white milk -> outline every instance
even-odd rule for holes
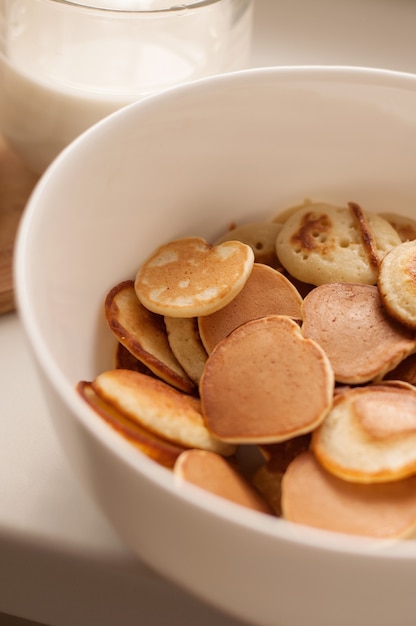
[[[196,16],[188,22],[186,17],[172,18],[165,26],[162,19],[149,21],[141,24],[127,23],[124,15],[114,29],[112,24],[102,21],[96,26],[86,13],[78,25],[69,23],[66,15],[64,24],[59,3],[52,3],[54,12],[44,13],[45,3],[34,0],[27,0],[24,18],[24,27],[15,28],[7,40],[5,57],[0,52],[0,127],[5,138],[33,169],[41,173],[61,150],[85,129],[117,109],[150,93],[203,76],[240,67],[247,55],[250,35],[250,7],[245,13],[229,39],[230,5],[226,2],[199,9]],[[72,27],[76,34],[68,35]]]

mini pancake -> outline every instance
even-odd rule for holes
[[[283,517],[289,521],[329,531],[378,539],[394,539],[409,537],[416,527],[416,475],[400,481],[383,484],[362,485],[344,481],[327,472],[317,461],[311,452],[304,452],[292,462],[282,480],[282,503]]]
[[[319,461],[327,470],[342,479],[361,483],[384,482],[399,480],[416,473],[416,389],[405,383],[387,383],[354,388],[344,392],[334,399],[333,407],[326,419],[312,435],[311,448]]]
[[[274,222],[260,221],[262,222],[253,222],[232,228],[215,241],[216,245],[225,241],[238,240],[250,246],[253,250],[255,262],[265,264],[276,269],[282,268],[276,254],[276,238],[281,229],[282,225]]]
[[[99,374],[92,382],[92,388],[97,395],[125,416],[156,435],[174,443],[188,448],[193,447],[207,449],[225,455],[234,454],[235,447],[218,440],[210,434],[204,424],[200,409],[200,403],[198,399],[179,392],[160,380],[129,370],[111,370]]]
[[[134,289],[133,281],[124,281],[112,288],[105,299],[105,314],[108,325],[119,342],[135,357],[154,373],[166,382],[185,392],[190,393],[194,391],[195,386],[175,357],[170,347],[163,318],[149,311],[139,302]]]
[[[229,304],[211,315],[200,317],[198,321],[201,340],[208,353],[212,351],[216,344],[241,324],[256,318],[272,314],[285,315],[300,319],[302,298],[297,290],[288,279],[279,272],[265,265],[259,264],[254,264],[252,271],[242,290]]]
[[[364,213],[357,204],[351,203],[346,207],[338,207],[323,203],[311,203],[303,206],[288,217],[276,239],[276,251],[281,263],[289,273],[299,280],[316,285],[334,282],[354,282],[375,284],[377,280],[379,262],[388,250],[400,243],[400,237],[393,227],[384,219],[376,214]]]
[[[164,318],[169,344],[175,356],[191,380],[198,386],[207,357],[206,351],[201,341],[198,329],[198,323],[196,318],[178,318],[166,317]]]
[[[197,237],[187,237],[170,242],[158,248],[142,266],[136,275],[135,287],[138,298],[147,309],[162,315],[172,317],[195,317],[209,314],[228,304],[241,290],[250,274],[254,261],[254,255],[250,246],[238,241],[228,241],[216,246],[208,244],[204,239]]]
[[[331,408],[334,383],[333,372],[327,356],[316,342],[303,338],[298,324],[287,316],[267,316],[246,323],[240,326],[218,344],[208,358],[200,384],[202,410],[207,427],[217,438],[234,443],[271,443],[285,440],[312,430],[321,423]]]
[[[77,385],[77,390],[83,399],[94,409],[97,414],[124,438],[131,443],[147,456],[161,465],[170,469],[173,469],[175,463],[180,454],[186,450],[186,448],[168,441],[155,435],[151,432],[143,428],[138,424],[128,419],[110,404],[106,402],[95,393],[90,382],[82,381]]]
[[[405,242],[394,248],[385,256],[381,264],[378,280],[378,287],[384,304],[390,315],[402,323],[416,330],[416,240],[411,241]]]
[[[189,450],[182,453],[175,463],[174,472],[176,476],[214,494],[238,504],[259,512],[272,514],[272,509],[252,485],[226,460],[221,456],[212,452],[199,450]]]
[[[409,241],[416,239],[416,220],[408,217],[397,214],[391,213],[380,213],[379,215],[388,221],[398,233],[402,242]]]
[[[304,298],[302,309],[303,324],[302,329],[303,335],[318,342],[328,355],[337,382],[349,384],[359,384],[381,378],[416,349],[416,334],[397,322],[388,315],[383,306],[377,286],[363,284],[339,283],[318,286]]]

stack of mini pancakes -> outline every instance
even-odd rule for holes
[[[105,317],[117,343],[114,369],[98,374],[94,380],[79,382],[78,391],[99,416],[153,460],[173,471],[180,481],[185,480],[239,504],[301,524],[339,532],[382,538],[411,537],[416,523],[416,224],[400,215],[369,213],[353,202],[343,207],[308,201],[284,211],[272,220],[234,226],[211,244],[196,235],[162,244],[142,265],[135,276],[112,287],[105,301]]]

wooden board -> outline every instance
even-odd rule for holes
[[[17,156],[9,149],[0,135],[0,314],[13,311],[15,306],[12,270],[14,243],[19,221],[29,196],[39,177],[27,168]]]

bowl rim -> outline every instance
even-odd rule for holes
[[[126,14],[131,17],[135,16],[139,18],[147,16],[155,16],[161,14],[175,14],[206,7],[220,2],[222,0],[193,0],[185,4],[172,1],[164,7],[160,8],[126,8],[113,6],[111,7],[100,4],[99,0],[52,0],[52,2],[74,9],[90,11],[106,14],[122,15]]]
[[[310,82],[331,80],[335,78],[368,84],[383,84],[416,91],[416,75],[406,72],[377,68],[353,66],[301,65],[252,68],[206,78],[167,89],[157,94],[152,94],[113,113],[90,128],[74,141],[57,157],[40,178],[28,201],[17,231],[13,268],[16,291],[16,309],[36,364],[46,377],[69,411],[99,442],[110,453],[164,491],[174,495],[188,506],[200,509],[207,514],[274,539],[315,549],[343,554],[399,560],[416,559],[416,544],[405,540],[373,540],[364,537],[345,535],[295,524],[251,511],[231,502],[221,499],[190,484],[178,483],[172,473],[141,454],[130,444],[114,434],[83,401],[72,384],[57,367],[30,307],[30,260],[27,255],[28,243],[32,236],[32,228],[37,219],[38,207],[56,174],[65,168],[67,161],[73,160],[86,142],[94,141],[106,128],[110,131],[117,126],[119,120],[145,115],[155,102],[169,101],[173,97],[183,97],[189,91],[209,89],[210,85],[222,83],[231,86],[238,81],[291,80]]]

